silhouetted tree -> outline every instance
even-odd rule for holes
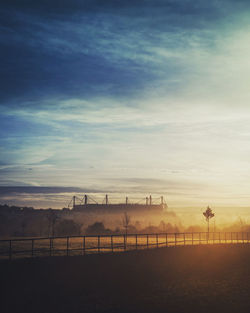
[[[131,219],[129,215],[128,216],[127,212],[125,212],[122,219],[122,224],[125,229],[125,234],[127,238],[127,233],[128,229]]]
[[[138,220],[134,223],[136,224],[134,225],[137,230],[140,230],[141,228],[141,224]]]
[[[215,214],[213,213],[211,208],[208,206],[205,212],[203,212],[204,217],[205,216],[208,226],[208,234],[209,232],[209,222],[212,217],[214,217]]]
[[[243,231],[244,231],[245,227],[246,229],[246,224],[245,220],[243,220],[240,216],[239,218],[240,230]]]
[[[58,235],[62,236],[79,235],[80,233],[81,225],[78,224],[71,219],[65,219],[59,222],[56,228],[57,232]]]
[[[91,234],[96,235],[94,234],[100,235],[106,233],[107,229],[106,231],[104,224],[101,222],[96,222],[93,224],[88,226],[85,232],[87,234]]]
[[[26,235],[25,234],[26,229],[27,225],[27,221],[24,217],[24,219],[21,224],[22,232],[22,236]]]
[[[164,232],[166,231],[166,227],[167,225],[166,224],[162,219],[158,227],[159,229],[159,231]]]
[[[48,209],[47,217],[49,224],[48,228],[49,236],[51,235],[53,238],[55,235],[55,226],[56,222],[59,218],[59,217],[56,212],[51,209]]]

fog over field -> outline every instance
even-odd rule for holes
[[[203,215],[204,211],[208,205],[212,206],[215,216],[212,222],[212,229],[231,226],[233,224],[250,224],[249,215],[250,207],[236,207],[214,206],[210,203],[206,203],[198,198],[195,205],[191,206],[185,203],[177,203],[172,195],[167,194],[163,197],[167,204],[167,208],[161,212],[148,211],[144,212],[138,212],[134,211],[129,213],[132,219],[132,224],[139,222],[142,228],[151,225],[157,226],[161,221],[175,225],[181,230],[185,227],[198,225],[202,228],[206,229],[206,222]],[[62,209],[69,206],[72,210],[72,197],[76,196],[81,200],[86,192],[93,199],[99,203],[103,203],[106,194],[105,191],[80,188],[68,187],[36,187],[20,186],[18,187],[0,187],[0,202],[4,204],[20,206],[31,206],[37,209],[44,208]],[[98,211],[91,211],[90,207],[87,212],[81,215],[77,218],[73,213],[75,220],[86,227],[96,221],[103,222],[106,226],[114,229],[121,226],[122,215],[126,210],[125,206],[123,211],[109,213],[105,212],[101,209]],[[109,203],[117,204],[118,203],[125,203],[125,197],[129,196],[129,203],[135,203],[144,204],[147,195],[139,192],[126,194],[114,192],[109,194]],[[160,203],[160,198],[161,194],[152,194],[153,203]]]

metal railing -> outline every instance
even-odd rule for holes
[[[82,236],[50,237],[42,237],[15,239],[8,239],[0,240],[0,259],[6,259],[32,257],[58,256],[83,255],[97,253],[112,253],[130,250],[145,249],[191,245],[214,244],[221,244],[250,243],[250,237],[249,233],[243,232],[193,232],[191,233],[158,233],[152,234],[104,235]]]

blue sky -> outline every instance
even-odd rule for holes
[[[250,90],[249,85],[250,63],[249,59],[250,1],[155,1],[58,1],[5,1],[1,7],[0,49],[1,71],[0,104],[0,185],[7,186],[72,186],[97,190],[130,193],[134,192],[167,194],[173,206],[201,206],[211,202],[216,206],[249,206],[248,186],[250,181],[249,145],[250,133]]]

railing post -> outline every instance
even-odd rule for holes
[[[126,237],[127,236],[123,235],[124,239],[124,252],[126,249]]]
[[[111,250],[113,254],[113,235],[111,235]]]
[[[166,232],[166,248],[168,245],[168,234]]]
[[[149,247],[149,235],[147,233],[147,250]]]
[[[69,256],[69,237],[67,237],[67,256]]]
[[[219,243],[221,243],[221,233],[219,231]]]
[[[158,249],[158,234],[156,234],[156,243]]]
[[[86,244],[85,235],[84,237],[83,235],[83,255],[85,255],[86,251],[85,252]]]
[[[244,243],[244,235],[242,231],[242,243]]]
[[[183,236],[184,246],[186,242],[185,233],[183,233]]]
[[[34,254],[34,239],[32,239],[31,242],[31,255],[33,258]]]
[[[192,246],[194,244],[193,231],[192,233]]]
[[[100,235],[98,235],[98,253],[100,253]]]
[[[238,231],[237,234],[237,238],[236,236],[237,242],[237,244],[239,240],[238,235]]]
[[[231,245],[233,243],[233,239],[232,232],[231,233]]]
[[[52,243],[53,245],[52,240],[54,239],[50,238],[50,256],[52,256]]]
[[[177,244],[177,236],[175,232],[175,247]]]
[[[136,251],[137,249],[137,234],[135,235],[136,243]]]
[[[201,233],[199,231],[199,244],[201,244]]]
[[[9,260],[11,260],[12,256],[12,242],[13,241],[9,240]]]
[[[247,231],[247,243],[249,243],[249,233]]]

